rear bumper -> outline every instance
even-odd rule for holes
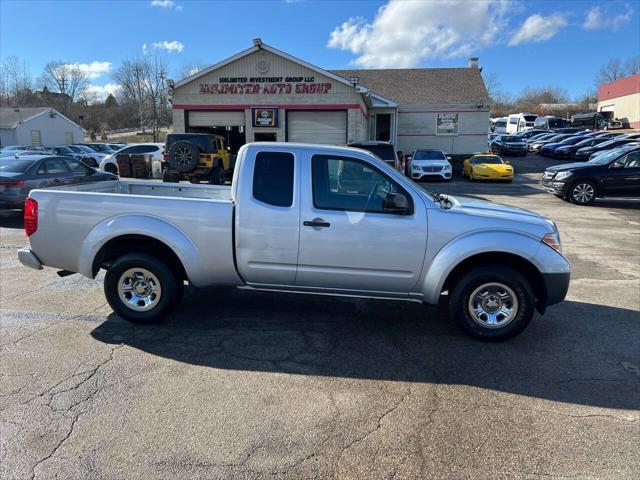
[[[42,270],[43,267],[36,255],[28,248],[23,248],[18,251],[18,259],[24,266],[38,270]]]
[[[552,305],[559,303],[565,299],[570,283],[570,272],[563,272],[561,273],[543,273],[542,275],[545,291],[545,298],[543,308]]]

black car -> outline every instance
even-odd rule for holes
[[[585,161],[589,159],[591,155],[600,151],[610,150],[628,143],[635,142],[637,140],[615,137],[617,138],[612,138],[607,141],[588,147],[584,147],[580,149],[575,152],[573,158],[580,161],[580,160]]]
[[[530,130],[522,131],[515,134],[519,139],[525,140],[535,136],[543,134],[550,133],[549,130],[544,129],[532,129]]]
[[[543,145],[539,150],[539,154],[543,156],[554,156],[555,149],[562,147],[572,145],[579,143],[584,140],[584,135],[576,134],[558,142],[554,142]]]
[[[493,140],[489,146],[492,153],[501,154],[509,154],[526,156],[527,152],[527,145],[523,139],[514,135],[500,135]]]
[[[554,150],[553,155],[555,158],[564,159],[570,159],[574,157],[575,152],[583,148],[588,147],[595,146],[602,143],[606,142],[610,140],[609,138],[595,137],[583,137],[580,142],[570,145],[564,145]]]
[[[585,163],[574,163],[549,167],[543,172],[542,184],[545,189],[566,200],[581,205],[591,204],[598,197],[640,197],[640,147],[633,149],[621,149],[613,150]]]
[[[96,170],[74,158],[51,155],[34,154],[21,156],[17,158],[0,158],[0,211],[23,210],[26,197],[32,189],[92,182],[118,180],[117,176]]]
[[[348,144],[348,146],[366,150],[372,153],[384,161],[392,167],[401,170],[400,165],[399,156],[395,149],[394,145],[389,142],[379,141],[364,141],[362,142],[353,142]]]
[[[69,147],[67,146],[49,146],[44,148],[48,149],[47,150],[60,156],[65,156],[75,158],[81,161],[90,167],[98,167],[98,162],[93,158],[85,154],[78,153]]]

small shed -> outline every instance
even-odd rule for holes
[[[15,108],[0,108],[0,146],[18,145],[31,146],[54,145],[63,145],[83,142],[84,137],[82,127],[69,119],[53,108],[49,107],[33,107],[25,108],[17,107]]]

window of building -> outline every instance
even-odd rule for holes
[[[32,142],[32,146],[37,147],[38,147],[42,146],[41,135],[41,131],[39,130],[32,130],[31,133]]]
[[[271,205],[283,207],[290,207],[293,203],[294,177],[294,158],[291,153],[279,152],[259,152],[256,157],[254,170],[253,185],[253,197],[258,200]]]

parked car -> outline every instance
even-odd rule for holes
[[[229,151],[222,136],[218,135],[198,133],[176,133],[167,135],[164,147],[164,161],[162,165],[162,179],[166,182],[178,182],[182,180],[187,180],[193,183],[204,181],[216,185],[224,183],[226,177],[231,175],[233,168]]]
[[[487,136],[487,147],[490,148],[490,146],[493,140],[494,140],[500,135],[496,133],[489,133]]]
[[[498,180],[512,182],[513,178],[513,168],[508,161],[503,160],[500,156],[488,154],[476,154],[463,162],[463,175],[472,181],[477,180]]]
[[[80,144],[86,146],[97,152],[102,153],[108,155],[114,153],[114,149],[111,148],[108,144],[104,143],[87,143],[83,144]]]
[[[551,133],[547,130],[533,129],[530,130],[522,131],[515,134],[517,137],[523,140],[526,140],[533,137],[539,135]]]
[[[360,148],[369,151],[393,167],[402,172],[402,169],[400,163],[400,157],[393,144],[389,142],[379,141],[364,141],[360,142],[352,142],[347,145],[354,148]]]
[[[47,266],[94,278],[101,268],[105,268],[105,295],[113,310],[125,319],[140,323],[157,322],[170,314],[180,300],[185,280],[195,286],[232,285],[260,289],[390,298],[437,304],[443,291],[449,291],[450,314],[467,333],[480,339],[503,340],[521,333],[537,311],[564,300],[569,284],[570,264],[561,254],[560,238],[555,223],[530,211],[468,198],[428,193],[370,152],[346,147],[267,142],[246,144],[240,148],[232,186],[181,185],[181,189],[160,183],[117,181],[111,189],[100,188],[33,190],[26,203],[25,228],[31,247],[19,250],[18,257],[23,265],[37,269]],[[365,190],[341,188],[342,182],[373,186]]]
[[[93,159],[92,164],[95,162],[95,165],[90,165],[95,168],[97,167],[102,159],[108,155],[98,152],[86,146],[82,145],[72,144],[74,145],[66,145],[66,147],[70,149],[74,152],[85,156],[89,158]]]
[[[603,129],[605,130],[617,128],[622,128],[623,126],[622,122],[613,117],[613,112],[607,112],[601,111],[599,112],[586,112],[573,115],[571,121],[571,126],[576,127],[588,128],[596,130]]]
[[[557,134],[550,137],[535,140],[529,144],[529,150],[533,152],[537,152],[545,145],[550,143],[557,142],[561,141],[572,136],[572,134]]]
[[[108,143],[109,147],[116,152],[128,146],[128,144],[124,143]]]
[[[424,179],[437,179],[450,181],[452,177],[452,166],[450,162],[450,157],[440,150],[434,149],[418,149],[413,152],[409,158],[408,170],[411,178],[418,181]]]
[[[635,140],[616,137],[600,143],[598,144],[581,148],[574,153],[573,158],[578,161],[585,161],[589,159],[594,153],[605,150],[611,150],[624,144],[629,143],[635,142]]]
[[[588,135],[582,138],[582,140],[577,143],[570,145],[566,145],[558,147],[554,150],[553,155],[555,158],[564,159],[569,159],[574,158],[575,152],[582,148],[597,145],[609,141],[609,138],[593,137],[594,136],[589,137]]]
[[[640,140],[640,132],[636,133],[629,133],[623,134],[623,137],[627,139]]]
[[[88,166],[93,167],[97,167],[98,165],[97,161],[92,157],[86,154],[79,153],[70,148],[66,146],[48,146],[47,149],[52,153],[59,156],[65,156],[69,157],[74,158],[83,162]]]
[[[33,154],[23,155],[18,158],[0,158],[0,211],[23,210],[26,197],[32,189],[40,189],[55,186],[72,185],[117,180],[117,177],[107,173],[99,172],[74,158],[51,155]]]
[[[529,152],[530,150],[530,146],[537,141],[539,141],[549,139],[554,137],[559,134],[552,132],[547,132],[540,134],[534,135],[526,139],[525,140],[525,144],[526,142]]]
[[[164,151],[164,143],[141,143],[130,145],[101,159],[99,166],[100,169],[113,174],[118,174],[117,155],[127,155],[148,154],[152,154],[152,162],[162,163],[164,159],[163,155]],[[159,165],[156,171],[161,172],[161,168]],[[160,178],[160,174],[158,174],[158,178]]]
[[[513,135],[499,135],[490,145],[490,150],[492,153],[518,155],[526,156],[527,152],[527,144],[520,137]]]
[[[514,134],[518,132],[523,131],[530,130],[534,128],[534,123],[537,118],[537,115],[532,113],[519,113],[517,114],[511,114],[508,116],[508,120],[505,133],[508,134]]]
[[[543,156],[553,156],[556,149],[564,146],[568,146],[573,145],[579,143],[585,139],[584,135],[579,134],[575,134],[558,142],[554,142],[548,143],[542,146],[539,151],[539,154]]]
[[[592,203],[599,197],[640,197],[640,146],[633,149],[615,149],[585,163],[574,163],[547,168],[543,174],[542,183],[545,189],[559,197],[580,205],[588,205]]]

